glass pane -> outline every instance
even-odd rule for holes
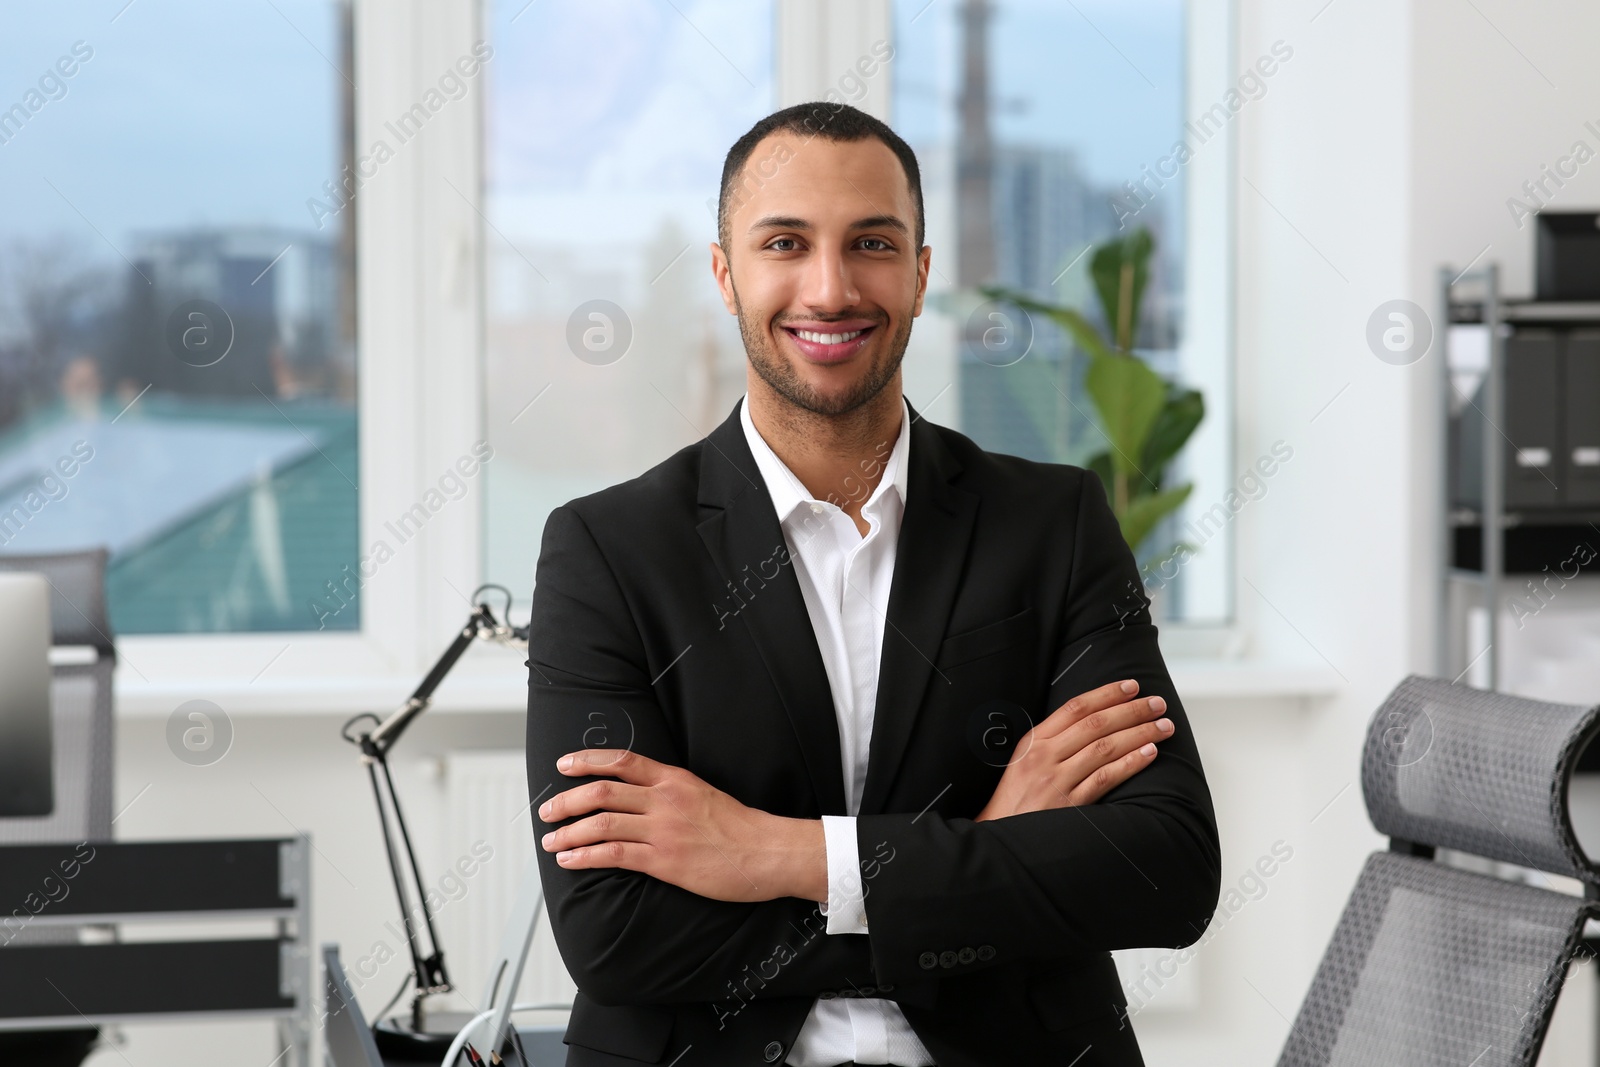
[[[486,579],[527,595],[547,513],[572,498],[635,476],[708,433],[729,414],[745,386],[745,357],[736,322],[721,303],[708,263],[722,163],[728,149],[755,121],[772,111],[772,4],[742,0],[665,4],[620,0],[529,4],[527,0],[491,0],[487,7],[493,48],[486,126],[487,432],[496,457],[487,469]]]
[[[341,204],[337,183],[351,143],[350,7],[339,0],[276,0],[271,4],[220,4],[203,0],[10,5],[0,43],[0,67],[11,75],[0,95],[0,330],[0,552],[55,552],[105,544],[111,552],[108,594],[112,625],[121,633],[356,629],[357,487],[353,208]]]
[[[919,155],[929,213],[928,240],[935,252],[917,360],[944,369],[960,400],[942,404],[938,414],[988,449],[1043,461],[1084,465],[1108,447],[1082,382],[1087,360],[1048,317],[992,317],[1004,308],[979,302],[978,286],[997,285],[1080,311],[1105,330],[1089,267],[1093,247],[1148,227],[1155,244],[1134,349],[1159,372],[1183,380],[1184,174],[1170,162],[1175,143],[1185,139],[1185,5],[1183,0],[1078,0],[963,0],[957,3],[899,0],[895,5],[894,126]],[[1171,548],[1181,535],[1170,517],[1144,541],[1138,555],[1143,564]],[[1182,616],[1181,578],[1167,589],[1167,613]],[[982,352],[985,336],[1005,338],[1013,347],[996,355]],[[1181,457],[1162,484],[1185,482]]]

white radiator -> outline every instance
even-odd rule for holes
[[[444,824],[445,838],[461,855],[451,854],[450,863],[467,856],[474,860],[492,849],[492,855],[463,879],[465,890],[437,913],[441,937],[448,950],[447,964],[451,978],[469,1005],[481,1009],[480,1001],[518,891],[519,877],[536,851],[524,753],[515,749],[449,752],[445,759],[446,816]],[[542,914],[516,1001],[527,1003],[570,1002],[576,989],[552,941],[547,914]],[[524,1025],[552,1019],[532,1013],[518,1018]]]

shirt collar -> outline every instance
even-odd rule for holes
[[[795,510],[816,500],[787,466],[775,453],[754,426],[748,411],[748,393],[740,401],[740,417],[747,442],[769,491],[780,525],[786,523]],[[872,506],[892,488],[904,507],[908,483],[910,411],[902,394],[902,420],[898,437],[886,460],[882,478],[862,507]]]

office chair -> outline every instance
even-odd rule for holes
[[[0,818],[0,844],[71,844],[111,840],[113,753],[112,678],[115,656],[104,592],[108,551],[102,549],[43,555],[0,555],[0,571],[41,572],[51,584],[50,603],[53,646],[83,646],[89,651],[81,662],[59,663],[53,668],[51,689],[55,810],[47,817]],[[11,1055],[25,1056],[29,1063],[75,1065],[83,1060],[100,1032],[96,1027],[85,1027],[41,1032],[0,1032],[0,1061],[10,1061]],[[7,944],[77,943],[79,926],[32,924],[16,932]]]
[[[1410,676],[1392,692],[1371,720],[1361,759],[1362,790],[1373,827],[1390,837],[1390,849],[1368,857],[1282,1050],[1277,1067],[1350,1067],[1400,1063],[1412,1067],[1531,1067],[1538,1057],[1568,966],[1578,952],[1587,919],[1600,913],[1600,873],[1577,844],[1567,806],[1567,786],[1578,758],[1600,727],[1600,707],[1546,703]],[[1580,897],[1445,865],[1434,858],[1439,848],[1581,880],[1586,894]]]

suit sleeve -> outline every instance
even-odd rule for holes
[[[943,977],[1026,959],[1056,960],[1086,953],[1137,947],[1181,947],[1197,942],[1215,909],[1220,889],[1220,848],[1213,809],[1193,732],[1162,659],[1136,566],[1097,476],[1085,471],[1081,479],[1068,588],[1050,675],[1053,679],[1043,717],[1077,694],[1126,677],[1140,682],[1140,696],[1163,696],[1176,731],[1159,745],[1152,764],[1090,805],[1027,813],[989,821],[887,812],[858,818],[860,841],[889,841],[894,857],[874,870],[865,901],[877,974],[887,982]]]
[[[815,902],[791,897],[756,903],[714,901],[642,873],[621,869],[568,870],[555,863],[554,853],[538,849],[538,863],[555,942],[575,983],[589,998],[602,1005],[721,1001],[732,1007],[751,998],[815,994],[824,989],[875,984],[867,938],[827,937],[827,920]],[[626,748],[665,763],[682,766],[680,747],[653,692],[644,648],[624,594],[587,525],[569,505],[549,515],[538,560],[530,626],[527,755],[532,818],[536,837],[577,817],[546,825],[537,809],[549,797],[593,779],[564,776],[554,767],[559,756],[584,748]]]

